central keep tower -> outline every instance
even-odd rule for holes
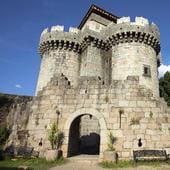
[[[157,68],[160,62],[159,53],[160,52],[159,33],[157,26],[153,23],[150,25],[147,19],[140,17],[136,17],[135,22],[131,22],[129,17],[119,18],[93,5],[91,7],[81,22],[78,28],[70,28],[68,32],[64,32],[64,26],[52,26],[51,29],[46,28],[41,35],[39,48],[42,59],[36,93],[46,87],[51,78],[56,77],[59,75],[64,75],[68,80],[72,86],[77,87],[82,76],[83,77],[97,77],[103,81],[103,84],[110,84],[114,80],[125,80],[129,76],[138,76],[140,85],[149,89],[152,91],[154,97],[159,97]]]

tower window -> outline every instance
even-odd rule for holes
[[[149,65],[144,65],[143,70],[143,76],[146,76],[151,77],[151,70]]]

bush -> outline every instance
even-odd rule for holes
[[[0,126],[0,146],[4,145],[8,138],[10,133],[8,128],[6,126],[2,126],[1,128]]]
[[[160,96],[163,97],[164,97],[164,98],[167,103],[169,107],[170,105],[170,72],[166,72],[164,75],[164,77],[161,77],[159,80],[159,84]]]
[[[60,148],[62,144],[64,139],[64,135],[63,132],[62,132],[58,129],[58,125],[57,123],[53,123],[51,127],[50,127],[48,139],[49,139],[51,146],[52,149],[60,149]]]
[[[118,139],[112,135],[114,134],[110,131],[109,130],[108,137],[108,141],[107,146],[109,151],[115,151],[115,147],[114,149],[113,145],[116,141]]]

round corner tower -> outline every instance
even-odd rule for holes
[[[43,89],[52,78],[59,75],[63,74],[67,78],[71,85],[76,86],[77,82],[79,67],[79,56],[80,48],[78,40],[79,34],[79,30],[75,28],[71,28],[70,27],[69,32],[64,32],[64,27],[62,26],[52,26],[50,32],[47,27],[42,33],[40,38],[39,49],[41,57],[41,63],[38,81],[36,90],[36,94]]]
[[[134,22],[130,22],[130,17],[124,17],[117,20],[117,24],[110,25],[107,31],[108,36],[107,37],[107,41],[112,47],[112,80],[126,80],[128,76],[139,76],[139,84],[145,88],[150,89],[152,92],[154,97],[159,97],[158,74],[159,59],[158,55],[160,51],[160,42],[159,44],[160,36],[159,31],[156,25],[154,24],[149,25],[148,20],[144,18],[140,17],[136,17]]]

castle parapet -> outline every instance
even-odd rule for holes
[[[58,25],[56,26],[52,26],[50,30],[48,28],[44,29],[42,33],[40,38],[39,49],[41,55],[42,57],[43,53],[51,49],[56,49],[73,50],[75,52],[80,52],[79,34],[79,30],[76,28],[71,27],[69,30],[69,32],[64,32],[64,26],[60,26]]]
[[[121,43],[136,42],[142,43],[146,44],[150,46],[155,50],[157,54],[160,52],[160,35],[159,31],[157,27],[154,23],[151,24],[150,25],[148,20],[142,17],[137,17],[135,18],[135,22],[130,21],[130,17],[123,17],[119,19],[118,18],[116,26],[115,24],[110,24],[106,30],[105,29],[106,39],[107,43],[111,46],[110,47],[113,45],[114,46]]]

